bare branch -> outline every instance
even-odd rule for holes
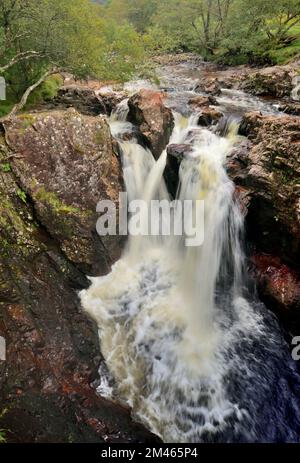
[[[5,65],[1,67],[0,68],[0,73],[2,73],[6,71],[14,65],[22,61],[27,60],[33,58],[42,57],[43,55],[38,52],[34,51],[25,51],[27,52],[23,52],[19,53],[15,56]]]
[[[11,118],[25,106],[30,95],[35,89],[43,83],[48,76],[58,73],[60,71],[56,68],[52,68],[54,69],[49,70],[42,75],[39,79],[39,80],[29,87],[27,89],[23,95],[19,103],[16,104],[12,109],[9,114],[1,118],[0,119],[0,123],[5,121]]]

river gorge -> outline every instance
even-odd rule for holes
[[[293,68],[258,70],[217,68],[192,55],[157,63],[159,84],[141,80],[92,88],[66,83],[55,101],[4,124],[1,154],[3,163],[9,159],[10,171],[2,173],[2,196],[10,205],[1,236],[3,250],[1,303],[7,307],[6,316],[0,322],[0,333],[8,341],[8,358],[19,358],[11,374],[8,366],[0,365],[2,386],[8,409],[0,418],[1,425],[13,428],[21,419],[35,430],[45,423],[32,403],[38,398],[40,406],[51,417],[46,434],[22,429],[18,431],[28,441],[54,439],[81,441],[135,442],[156,441],[185,443],[208,442],[300,442],[300,366],[291,356],[291,338],[300,334],[299,299],[299,159],[300,133],[298,87]],[[204,201],[204,240],[201,246],[185,247],[185,236],[157,234],[153,236],[96,236],[97,202],[101,199],[117,202],[120,191],[127,191],[129,200],[192,201],[191,215],[196,215],[197,200]],[[165,216],[160,212],[155,218],[161,229]],[[10,236],[17,240],[21,251],[11,247]],[[34,302],[28,302],[28,294],[35,294]],[[13,275],[13,286],[8,283],[8,274]]]

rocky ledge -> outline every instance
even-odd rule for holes
[[[131,420],[130,411],[99,397],[96,393],[99,366],[102,361],[96,327],[81,310],[77,292],[89,284],[84,274],[105,274],[119,255],[122,244],[118,237],[101,239],[95,232],[97,202],[101,199],[116,200],[119,191],[123,186],[120,166],[106,121],[101,117],[84,116],[73,110],[25,114],[14,118],[5,124],[0,143],[0,336],[6,339],[6,361],[0,361],[0,428],[8,430],[7,437],[10,442],[141,442],[152,441],[156,438]]]

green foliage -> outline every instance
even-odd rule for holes
[[[145,55],[142,41],[138,33],[129,24],[125,24],[118,26],[113,20],[106,20],[104,29],[103,30],[103,38],[106,43],[105,51],[102,56],[99,65],[99,75],[106,79],[120,81],[127,81],[143,62]]]
[[[0,116],[7,114],[20,99],[26,89],[39,80],[46,71],[55,68],[59,74],[50,77],[31,94],[26,107],[53,98],[62,82],[59,73],[63,70],[71,73],[77,78],[96,78],[102,80],[127,81],[133,74],[155,77],[148,60],[150,55],[169,52],[194,51],[208,59],[230,64],[240,64],[246,62],[275,62],[284,63],[299,53],[300,39],[300,0],[205,0],[114,0],[102,1],[80,0],[1,0],[0,17],[0,72],[7,80],[7,100],[0,103]]]
[[[106,12],[122,21],[130,21],[144,36],[144,42],[149,52],[154,54],[169,52],[191,51],[200,53],[204,58],[230,64],[241,64],[247,62],[284,62],[291,58],[299,53],[300,28],[300,0],[233,0],[165,0],[146,2],[142,0],[111,0]]]
[[[124,21],[120,22],[106,16],[106,7],[87,0],[32,0],[1,0],[0,17],[0,73],[6,78],[8,100],[0,105],[0,114],[5,114],[20,98],[28,87],[38,81],[47,70],[52,69],[64,70],[71,73],[77,78],[97,78],[102,80],[109,79],[122,81],[128,79],[137,69],[138,65],[144,61],[144,49],[138,33],[133,26]],[[51,77],[31,95],[28,104],[50,99],[55,95],[60,84],[59,77]],[[11,62],[9,68],[4,67]]]
[[[3,164],[2,165],[2,171],[6,173],[11,172],[11,165],[9,163],[5,163]]]
[[[114,19],[118,21],[128,22],[134,26],[137,31],[141,33],[145,33],[149,27],[149,26],[153,24],[154,17],[160,4],[160,0],[111,0],[108,5],[106,12],[107,16]]]
[[[49,76],[42,85],[37,88],[29,97],[25,109],[27,109],[31,106],[44,101],[48,101],[56,97],[59,89],[62,87],[64,80],[58,73],[57,75]]]
[[[6,443],[7,440],[6,435],[8,431],[4,429],[0,429],[0,444]],[[0,419],[4,417],[8,412],[8,410],[9,409],[5,408],[4,409],[0,411]],[[3,242],[2,244],[4,244]]]
[[[4,116],[9,113],[12,108],[14,104],[14,101],[6,101],[8,100],[4,101],[6,102],[0,101],[0,117]]]
[[[17,195],[22,202],[26,204],[27,203],[27,199],[26,194],[23,190],[19,189],[16,192]]]

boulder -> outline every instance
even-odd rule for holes
[[[101,100],[104,105],[105,109],[107,115],[111,115],[112,112],[118,105],[120,103],[125,99],[126,99],[126,94],[122,92],[113,92],[113,91],[108,93],[102,92],[101,89],[100,90],[96,92],[97,97]]]
[[[179,164],[184,158],[185,157],[191,153],[194,147],[190,144],[170,144],[167,148],[167,152],[168,156],[176,159]]]
[[[207,107],[203,107],[199,116],[198,123],[198,125],[207,127],[208,126],[217,122],[223,117],[223,113],[213,108]]]
[[[210,105],[217,105],[217,101],[214,97],[210,95],[208,96],[202,96],[202,95],[195,97],[191,98],[187,103],[195,108],[199,108],[206,107]]]
[[[202,79],[198,82],[198,83],[195,88],[195,91],[200,93],[203,92],[207,94],[218,96],[216,95],[220,95],[221,91],[221,86],[217,78],[213,77],[207,77]]]
[[[139,93],[132,96],[128,101],[129,111],[128,120],[139,128],[140,131],[147,139],[154,156],[157,159],[166,147],[169,141],[174,125],[174,119],[171,110],[164,105],[162,93],[156,91],[143,89]]]
[[[258,96],[271,96],[276,98],[289,97],[293,88],[293,83],[292,83],[295,73],[295,68],[288,66],[272,66],[272,67],[261,69],[248,74],[243,81],[240,86],[241,89],[251,94]]]
[[[71,108],[67,111],[56,111],[21,115],[4,123],[7,143],[14,154],[11,158],[11,166],[17,177],[21,189],[33,204],[38,220],[56,242],[67,258],[87,274],[102,274],[109,271],[111,264],[120,256],[123,240],[114,236],[98,236],[95,228],[98,217],[96,207],[98,201],[108,199],[117,202],[119,193],[123,188],[122,174],[119,161],[114,153],[110,130],[104,117],[93,117],[80,114]]]

